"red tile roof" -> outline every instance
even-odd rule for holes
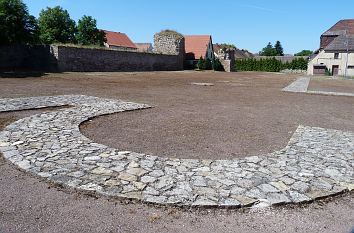
[[[210,35],[190,35],[188,36],[184,36],[185,40],[185,44],[186,58],[188,60],[196,60],[200,58],[201,56],[205,58],[209,43],[212,40]]]
[[[136,46],[129,38],[125,33],[116,32],[108,31],[104,30],[104,31],[106,34],[107,44],[111,46],[115,46],[131,48],[137,48]]]
[[[354,19],[347,19],[345,20],[341,20],[339,21],[333,26],[322,35],[342,35],[346,32],[347,35],[354,35]]]
[[[148,52],[152,50],[152,44],[150,43],[135,43],[135,44],[139,51],[146,52]]]

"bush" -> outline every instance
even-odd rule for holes
[[[285,69],[294,70],[307,70],[307,68],[308,62],[303,58],[297,58],[290,62],[283,63],[273,57],[271,58],[262,59],[258,60],[253,58],[246,59],[236,60],[235,65],[235,69],[238,71],[255,71],[276,72],[280,72],[280,71]]]
[[[205,60],[201,57],[200,57],[197,64],[197,69],[202,70],[206,69],[205,68]]]
[[[207,70],[212,70],[212,63],[210,59],[208,57],[205,61],[204,65],[204,69]]]
[[[212,63],[213,67],[213,70],[218,71],[224,71],[224,68],[221,63],[219,59],[218,58],[214,58]]]

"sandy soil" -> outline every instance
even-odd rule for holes
[[[285,145],[292,132],[298,124],[303,124],[348,130],[354,130],[352,120],[354,99],[346,97],[333,97],[301,94],[283,93],[278,90],[294,80],[294,76],[283,76],[275,74],[249,73],[225,74],[195,73],[139,73],[99,74],[95,76],[82,74],[54,74],[40,78],[0,79],[0,97],[12,97],[63,94],[83,94],[122,99],[150,104],[157,107],[149,110],[99,117],[83,125],[81,130],[93,140],[116,147],[138,151],[185,157],[210,158],[227,158],[249,154],[274,150]],[[354,199],[353,193],[301,206],[284,206],[261,210],[181,210],[168,207],[155,207],[137,203],[126,203],[88,196],[78,193],[60,189],[18,170],[10,164],[0,159],[0,232],[197,232],[349,232],[354,226]],[[0,129],[15,120],[44,110],[0,113]],[[216,86],[202,87],[189,85],[190,82],[213,82]]]

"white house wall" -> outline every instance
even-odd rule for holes
[[[313,67],[317,65],[324,65],[329,69],[332,71],[332,66],[334,65],[338,65],[339,67],[338,75],[341,76],[346,76],[344,75],[350,76],[354,76],[354,68],[348,68],[347,70],[347,74],[345,74],[345,69],[346,65],[354,67],[354,53],[349,53],[347,56],[347,53],[339,53],[338,59],[334,58],[335,53],[330,53],[323,50],[314,58],[309,62],[308,67],[308,72],[307,70],[308,75],[313,75]]]

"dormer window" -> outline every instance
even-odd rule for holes
[[[334,55],[334,59],[339,59],[339,53],[335,53]]]

